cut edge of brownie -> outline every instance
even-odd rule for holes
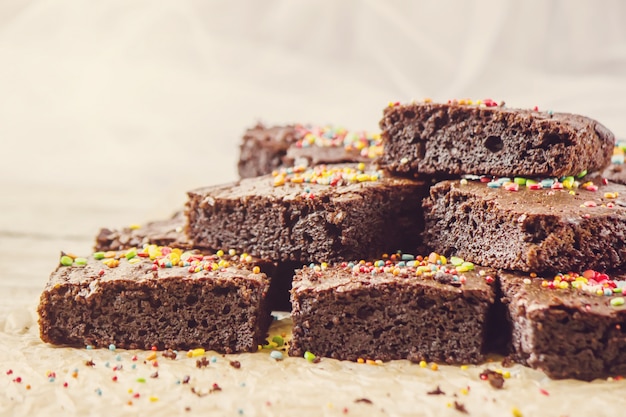
[[[395,104],[385,107],[380,124],[384,146],[384,151],[379,163],[381,167],[396,175],[411,176],[435,176],[441,179],[467,174],[503,176],[558,177],[578,174],[584,171],[600,171],[608,165],[615,140],[614,134],[597,121],[583,116],[565,113],[541,112],[533,110],[510,109],[491,101],[479,104],[468,102],[433,103],[428,101],[423,103]]]
[[[110,266],[89,257],[85,265],[73,264],[69,266],[60,265],[51,275],[49,281],[41,295],[38,309],[41,340],[57,345],[106,347],[111,344],[125,349],[185,349],[202,347],[224,353],[255,352],[266,336],[271,320],[266,298],[270,279],[263,273],[250,271],[241,266],[221,266],[215,272],[204,270],[206,264],[198,271],[191,272],[187,266],[174,267],[160,266],[153,268],[154,262],[144,259],[132,264],[122,256],[107,262],[115,262]]]
[[[293,336],[289,352],[290,356],[302,356],[307,350],[319,356],[355,361],[359,359],[381,360],[408,359],[412,361],[428,360],[444,363],[477,363],[483,360],[486,353],[485,336],[488,312],[495,301],[495,291],[485,278],[490,275],[492,284],[496,272],[488,268],[480,268],[480,273],[472,272],[465,284],[455,280],[469,273],[438,272],[427,278],[414,276],[415,271],[394,273],[353,273],[350,267],[329,267],[322,272],[305,266],[297,272],[292,291],[292,304]]]

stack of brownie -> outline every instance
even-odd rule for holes
[[[124,230],[101,230],[95,249],[123,267],[110,272],[109,267],[69,255],[53,274],[40,303],[42,338],[53,343],[103,345],[110,343],[131,347],[202,346],[226,352],[250,350],[265,337],[270,309],[291,309],[294,324],[290,353],[298,357],[308,351],[320,356],[350,360],[404,359],[453,363],[478,363],[494,348],[509,348],[512,358],[557,378],[589,379],[626,372],[626,312],[623,283],[613,271],[626,266],[626,214],[622,200],[626,187],[606,181],[599,173],[610,164],[615,138],[605,127],[590,119],[576,115],[509,109],[490,100],[481,102],[390,104],[381,121],[382,136],[336,128],[295,125],[273,127],[255,126],[244,134],[238,168],[242,179],[230,184],[210,186],[188,192],[187,208],[170,219]],[[147,305],[150,326],[131,321]],[[183,335],[177,340],[166,317],[175,316]],[[71,300],[74,316],[61,319],[64,300]],[[171,247],[178,248],[176,262],[167,264]],[[165,254],[150,256],[155,247]]]

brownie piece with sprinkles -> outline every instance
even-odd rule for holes
[[[510,179],[504,178],[487,182],[468,180],[443,181],[431,187],[429,197],[424,200],[425,231],[424,241],[430,249],[447,255],[453,253],[475,263],[503,269],[531,272],[557,272],[571,269],[612,269],[626,266],[626,202],[622,199],[626,194],[626,186],[604,182],[596,177],[594,182],[567,177],[560,181],[553,179],[534,181],[521,178]]]
[[[325,264],[301,268],[294,278],[292,293],[293,338],[290,347],[290,356],[302,356],[307,350],[315,355],[344,360],[386,360],[400,359],[421,360],[460,364],[481,362],[484,358],[487,316],[495,301],[495,270],[479,267],[455,257],[449,259],[434,253],[425,258],[402,254],[371,262],[343,263],[329,266]]]
[[[428,189],[424,182],[407,179],[385,177],[382,172],[361,164],[317,166],[312,168],[297,167],[282,170],[273,175],[245,179],[230,184],[206,187],[189,192],[186,213],[188,218],[187,233],[195,246],[212,248],[227,247],[246,252],[259,258],[307,263],[313,262],[347,260],[399,250],[411,250],[418,247],[422,228],[421,201]]]
[[[544,278],[512,272],[500,272],[499,278],[512,329],[512,359],[534,368],[540,369],[553,379],[570,378],[589,380],[611,376],[626,376],[626,307],[624,298],[626,294],[626,283],[623,276],[616,278],[590,269],[580,274],[574,273],[560,274]]]
[[[241,178],[247,178],[269,174],[281,167],[290,167],[296,165],[303,165],[312,166],[322,164],[329,164],[353,162],[368,162],[382,155],[382,145],[380,134],[363,131],[355,131],[336,126],[315,126],[299,124],[267,127],[262,124],[258,124],[245,132],[240,147],[240,158],[238,164],[238,171]]]
[[[622,141],[619,141],[614,148],[613,155],[611,158],[611,163],[602,173],[602,177],[610,181],[626,185],[626,168],[624,154],[626,150],[626,142]]]
[[[184,232],[184,228],[186,219],[182,210],[177,212],[170,218],[163,220],[158,220],[149,222],[144,225],[131,226],[118,229],[101,228],[97,236],[94,251],[114,251],[133,248],[131,247],[141,247],[145,244],[154,244],[164,246],[171,246],[179,248],[190,248],[190,244]]]
[[[58,345],[106,347],[110,345],[128,349],[187,349],[200,347],[226,353],[254,351],[264,339],[271,320],[266,300],[270,280],[249,256],[221,253],[206,255],[197,252],[150,245],[139,252],[135,249],[119,252],[98,252],[86,259],[63,254],[59,266],[52,274],[41,296],[38,309],[40,334],[43,341]]]
[[[397,175],[412,176],[433,176],[444,179],[467,174],[502,176],[517,175],[531,177],[557,177],[575,175],[585,171],[601,171],[609,164],[615,138],[608,129],[596,121],[580,115],[533,110],[509,109],[491,100],[473,102],[469,100],[456,100],[441,104],[427,101],[407,104],[392,103],[385,110],[380,124],[384,147],[384,151],[380,161],[381,167]]]

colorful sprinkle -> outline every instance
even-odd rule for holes
[[[279,351],[274,350],[270,353],[270,357],[275,360],[278,361],[284,360],[283,359],[283,353]],[[308,361],[308,358],[307,359]]]

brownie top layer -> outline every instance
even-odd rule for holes
[[[505,299],[523,301],[526,306],[525,309],[528,314],[546,309],[555,308],[575,310],[583,313],[614,318],[621,317],[626,317],[626,274],[619,273],[612,276],[592,270],[588,270],[582,273],[570,273],[547,277],[531,277],[522,273],[503,271],[499,272],[499,277]]]
[[[469,294],[478,299],[492,302],[494,297],[494,289],[493,285],[496,275],[496,271],[490,268],[478,267],[457,257],[449,258],[433,253],[426,257],[407,254],[395,254],[376,261],[367,261],[346,262],[329,266],[325,264],[312,266],[305,266],[297,272],[293,282],[292,293],[335,291],[339,293],[363,290],[379,285],[408,286],[416,286],[429,287],[438,291]]]
[[[52,273],[45,289],[55,288],[60,285],[67,285],[88,286],[93,293],[98,285],[116,281],[127,281],[140,282],[175,279],[188,279],[199,280],[210,279],[224,282],[235,279],[243,279],[261,282],[267,281],[267,278],[256,265],[257,260],[248,255],[224,254],[220,251],[216,254],[203,254],[197,251],[186,251],[153,245],[149,245],[139,251],[135,248],[123,251],[97,252],[87,258],[77,257],[67,254],[62,254],[59,267]]]
[[[626,216],[626,186],[620,184],[608,183],[604,184],[602,180],[596,177],[591,180],[576,180],[573,176],[560,180],[555,179],[531,180],[520,178],[513,179],[509,178],[471,180],[464,179],[442,181],[431,188],[431,196],[435,196],[443,192],[453,191],[457,194],[470,196],[481,199],[486,202],[492,202],[498,209],[507,211],[512,215],[526,216],[533,215],[550,215],[563,217],[569,221],[575,223],[581,218],[588,218],[610,216]],[[516,219],[523,222],[524,216]]]
[[[353,198],[355,192],[364,188],[384,186],[389,187],[399,187],[409,184],[418,184],[414,180],[384,176],[383,172],[362,163],[360,164],[320,165],[311,168],[299,167],[281,169],[274,174],[259,177],[243,179],[236,182],[223,185],[204,187],[188,192],[189,196],[204,198],[207,204],[212,205],[215,200],[243,200],[255,198],[266,198],[274,201],[319,198]]]

